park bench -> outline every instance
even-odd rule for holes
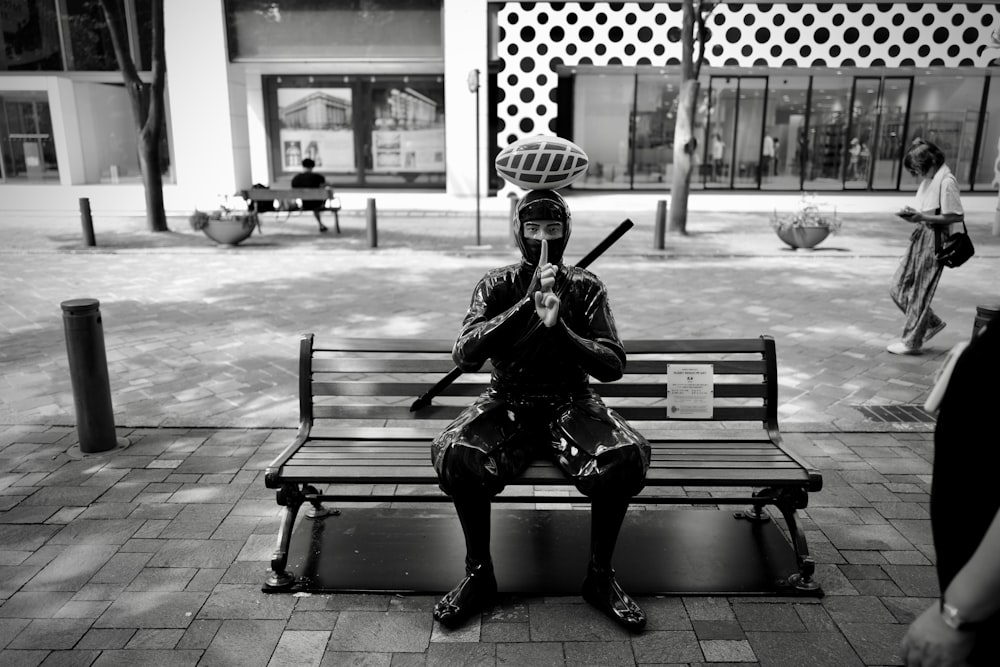
[[[727,531],[735,519],[746,519],[755,526],[770,519],[764,507],[772,504],[782,513],[787,538],[774,530],[787,556],[786,590],[791,594],[822,595],[796,511],[807,506],[808,494],[822,489],[821,475],[783,447],[777,419],[777,370],[775,341],[770,337],[723,340],[625,340],[628,359],[623,379],[594,387],[607,403],[642,432],[654,449],[645,488],[632,505],[650,516],[648,505],[740,505],[734,516],[713,510]],[[430,443],[446,424],[487,387],[490,363],[477,372],[462,374],[426,407],[411,411],[415,399],[453,368],[450,340],[383,339],[335,339],[316,344],[311,333],[301,338],[299,362],[299,428],[294,441],[266,468],[265,486],[277,490],[277,503],[284,508],[270,574],[262,589],[267,592],[292,590],[298,581],[287,569],[292,528],[301,505],[308,507],[307,517],[325,517],[330,511],[321,504],[327,500],[347,506],[451,502],[440,490],[430,459]],[[494,500],[494,504],[510,503],[588,502],[551,463],[539,460]],[[668,368],[694,364],[710,368],[711,416],[697,419],[668,419]],[[545,495],[550,487],[563,487],[567,493]]]
[[[303,208],[303,202],[312,201],[319,201],[323,202],[322,210],[333,212],[335,232],[340,234],[339,219],[339,212],[341,208],[341,204],[332,187],[326,186],[319,188],[284,188],[256,187],[240,191],[240,195],[247,203],[249,209],[260,213],[267,212],[286,213],[286,219],[293,212],[312,210]]]

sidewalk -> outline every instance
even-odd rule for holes
[[[1000,302],[1000,238],[990,236],[992,208],[968,214],[978,253],[966,266],[945,273],[934,307],[949,324],[923,357],[896,358],[883,350],[902,322],[885,293],[910,231],[882,212],[845,211],[843,231],[812,251],[786,250],[768,227],[766,213],[691,212],[688,238],[667,237],[665,250],[653,249],[654,207],[623,210],[610,198],[575,201],[569,261],[581,256],[625,216],[637,226],[591,268],[606,281],[623,338],[773,335],[777,341],[780,380],[779,413],[787,444],[824,473],[824,490],[812,496],[802,517],[826,597],[820,599],[693,597],[642,599],[651,621],[644,635],[628,636],[574,598],[506,599],[492,614],[456,633],[432,625],[433,597],[373,595],[265,596],[259,591],[277,530],[277,505],[261,479],[262,468],[295,436],[297,335],[454,336],[476,279],[489,267],[515,259],[503,211],[483,211],[480,244],[475,243],[475,218],[465,210],[378,210],[378,248],[368,248],[363,207],[344,211],[341,236],[317,234],[312,218],[265,219],[262,233],[235,248],[217,248],[180,218],[170,219],[171,234],[149,234],[138,218],[94,218],[98,247],[83,249],[78,218],[27,218],[1,221],[0,277],[5,287],[0,297],[0,664],[161,665],[643,665],[648,664],[899,665],[896,646],[909,621],[937,596],[928,515],[933,421],[901,406],[921,405],[944,351],[970,334],[977,305]],[[80,296],[100,299],[116,423],[129,446],[93,456],[79,454],[59,302]]]

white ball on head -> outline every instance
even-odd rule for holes
[[[532,190],[555,189],[565,187],[584,175],[589,165],[589,160],[585,152],[572,142],[555,136],[538,135],[519,140],[500,151],[495,161],[495,167],[499,175],[507,181],[521,188]]]

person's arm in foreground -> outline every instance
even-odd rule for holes
[[[1000,610],[1000,512],[997,513],[983,539],[970,560],[956,575],[944,593],[942,599],[959,610],[967,621],[975,622],[988,618]],[[965,659],[972,649],[976,630],[958,631],[946,625],[941,615],[940,603],[935,602],[911,624],[902,642],[902,663],[908,667],[947,667],[965,665]]]

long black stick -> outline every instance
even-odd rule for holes
[[[615,229],[576,264],[577,268],[586,268],[604,253],[628,231],[635,225],[630,219],[626,219],[615,228]],[[430,404],[432,400],[457,379],[464,372],[456,366],[426,392],[419,397],[411,404],[410,411],[415,412]],[[531,331],[525,336],[530,335]]]

